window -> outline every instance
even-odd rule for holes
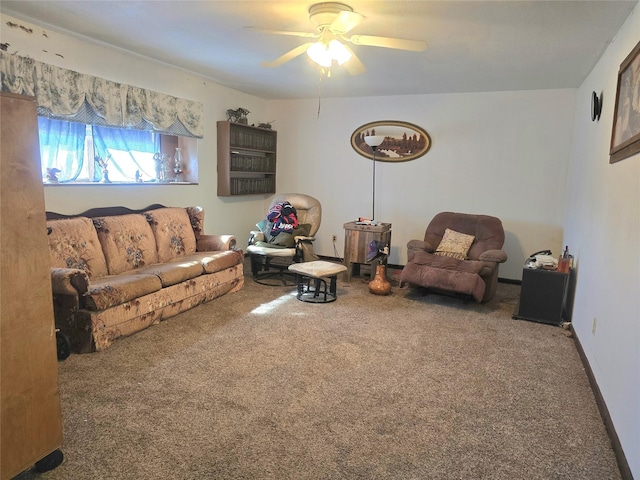
[[[149,184],[163,182],[197,183],[198,172],[197,157],[197,139],[204,137],[203,107],[202,103],[65,69],[14,54],[5,53],[0,48],[0,90],[12,93],[35,96],[39,111],[43,169],[43,177],[48,183],[111,182],[139,182]],[[177,152],[182,152],[182,162],[178,165],[172,160]]]
[[[151,131],[91,125],[42,117],[38,117],[42,171],[43,178],[46,183],[149,183],[196,182],[197,169],[188,169],[188,159],[182,158],[177,167],[181,172],[176,173],[175,153],[177,148],[184,145],[188,151],[195,151],[195,139],[163,134]]]

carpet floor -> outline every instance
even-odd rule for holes
[[[29,470],[17,479],[292,479],[620,479],[620,475],[612,448],[574,343],[563,328],[511,319],[521,287],[500,283],[496,296],[487,304],[395,287],[389,297],[371,295],[362,276],[338,282],[338,300],[325,305],[298,302],[293,288],[258,285],[248,276],[243,290],[222,297],[113,344],[104,352],[71,356],[58,364],[64,424],[63,464],[41,475]]]

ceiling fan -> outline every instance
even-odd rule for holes
[[[365,35],[346,35],[353,29],[359,25],[363,18],[361,14],[354,12],[352,8],[345,4],[336,2],[325,2],[312,5],[309,9],[309,19],[316,27],[317,33],[285,31],[263,30],[267,33],[296,36],[315,40],[303,44],[287,52],[273,61],[261,63],[266,67],[277,67],[293,59],[306,52],[313,61],[322,67],[329,68],[336,62],[344,67],[349,74],[356,75],[364,73],[367,69],[351,49],[343,41],[356,45],[379,47],[419,52],[425,50],[428,44],[424,41]]]

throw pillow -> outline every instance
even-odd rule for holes
[[[292,235],[293,236],[309,236],[310,231],[311,227],[311,224],[299,224],[299,226],[293,230]]]
[[[269,243],[273,245],[284,246],[282,247],[291,248],[295,247],[295,236],[308,236],[310,230],[311,224],[302,224],[290,232],[280,232],[277,236],[273,237]]]
[[[438,247],[436,248],[435,255],[447,256],[462,260],[466,259],[469,250],[475,238],[475,236],[458,232],[447,228]]]
[[[296,245],[292,234],[287,232],[281,232],[269,241],[270,244],[276,246],[280,246],[288,248],[292,248]]]

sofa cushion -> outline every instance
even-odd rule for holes
[[[164,288],[202,275],[204,271],[202,263],[199,259],[186,259],[186,257],[180,257],[165,263],[159,263],[143,267],[126,273],[134,274],[138,273],[145,274],[152,274],[157,276],[161,281]]]
[[[204,234],[204,209],[199,206],[193,206],[187,207],[185,209],[189,217],[192,228],[196,237],[197,238]]]
[[[90,310],[102,310],[128,302],[144,295],[152,293],[161,289],[162,285],[161,280],[155,275],[147,275],[137,274],[133,275],[125,274],[110,275],[93,279],[92,280],[88,293],[83,297],[84,307]]]
[[[114,275],[147,265],[154,264],[158,261],[153,233],[144,216],[139,214],[128,214],[93,218],[93,222],[98,235],[107,264],[109,274]]]
[[[197,252],[186,257],[185,260],[198,260],[202,265],[205,273],[209,274],[218,272],[242,263],[244,256],[242,250],[225,250],[227,251],[209,252]]]
[[[196,240],[189,216],[184,208],[169,207],[146,211],[144,214],[153,232],[155,239],[158,257],[158,262],[164,263],[178,257],[193,254],[196,250]]]
[[[462,260],[466,259],[469,250],[476,236],[462,233],[446,228],[441,241],[436,249],[435,254],[437,255],[446,256]]]
[[[95,229],[91,220],[85,217],[73,218],[47,221],[46,226],[52,229],[48,238],[50,250],[50,263],[52,268],[74,268],[84,270],[90,278],[103,276],[108,274],[106,261]]]

